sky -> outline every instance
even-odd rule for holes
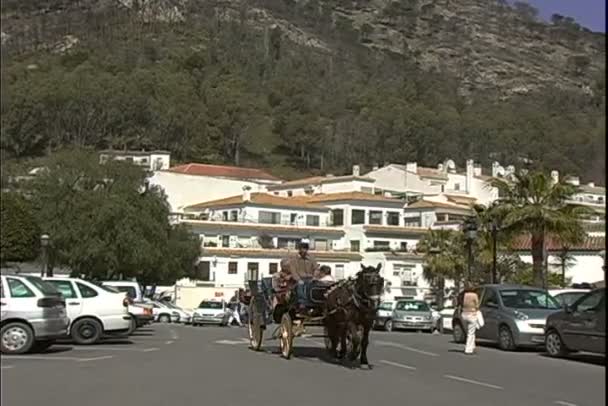
[[[556,13],[566,16],[573,17],[579,24],[596,32],[606,32],[606,4],[605,0],[526,0],[540,11],[539,13],[542,18],[548,20],[552,14]]]

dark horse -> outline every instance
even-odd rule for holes
[[[361,365],[369,365],[367,357],[367,349],[369,342],[369,337],[384,288],[384,280],[380,275],[381,263],[376,267],[365,267],[361,265],[361,269],[354,278],[339,282],[327,293],[326,312],[324,322],[328,337],[331,341],[331,352],[334,357],[342,358],[347,354],[350,361],[354,361],[360,356]],[[340,351],[336,350],[340,343]]]

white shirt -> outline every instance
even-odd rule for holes
[[[330,275],[327,275],[323,276],[320,280],[320,281],[327,282],[333,282],[335,281],[333,277]]]

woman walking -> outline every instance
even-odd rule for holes
[[[467,335],[464,353],[467,354],[474,354],[475,350],[476,331],[479,327],[479,298],[478,296],[471,286],[467,286],[463,292],[462,301],[462,313],[461,317],[464,322]]]

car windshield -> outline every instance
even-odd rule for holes
[[[392,310],[393,304],[392,302],[384,302],[382,303],[381,303],[378,309],[381,310],[385,310],[389,311]]]
[[[404,301],[402,302],[398,302],[396,306],[396,310],[407,311],[430,311],[429,307],[427,303],[422,301]]]
[[[223,307],[221,302],[214,302],[208,301],[204,301],[200,303],[199,308],[208,309],[222,309]]]
[[[563,306],[567,305],[571,305],[576,301],[587,293],[588,292],[565,292],[567,293],[563,293],[554,295],[554,298]]]
[[[561,307],[558,301],[556,300],[545,291],[540,290],[522,289],[512,289],[508,290],[500,290],[500,296],[505,307],[517,309],[558,309]]]
[[[52,284],[45,281],[38,277],[32,276],[27,276],[26,279],[31,283],[45,295],[54,296],[61,296],[61,292],[54,286]]]

